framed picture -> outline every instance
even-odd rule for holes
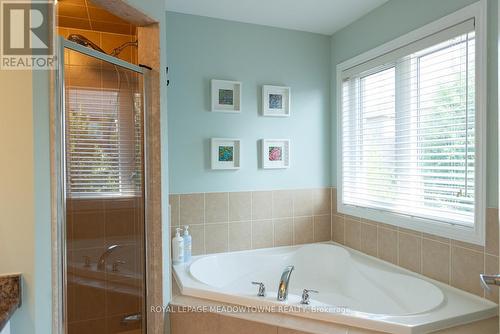
[[[241,110],[241,83],[235,81],[215,80],[211,80],[211,108],[212,112],[218,112],[239,113]]]
[[[240,139],[215,138],[211,138],[211,168],[215,170],[219,170],[223,169],[227,170],[232,169],[240,169]]]
[[[262,163],[262,168],[267,169],[276,169],[289,168],[290,164],[290,140],[286,139],[261,139]]]
[[[263,116],[282,117],[290,117],[290,87],[282,87],[278,86],[264,85],[262,88],[262,98],[263,104],[262,108],[263,112]]]

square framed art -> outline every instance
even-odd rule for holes
[[[240,150],[241,142],[239,139],[219,138],[211,138],[211,168],[215,170],[231,170],[240,168]]]
[[[269,85],[264,85],[262,88],[262,106],[263,116],[280,117],[290,117],[290,102],[291,101],[290,94],[290,87],[273,86]]]
[[[290,139],[262,139],[261,142],[262,164],[262,168],[267,169],[284,169],[290,167]]]
[[[212,112],[216,112],[239,113],[241,110],[241,82],[234,81],[218,80],[213,79],[211,82],[211,108]]]

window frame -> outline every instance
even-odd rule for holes
[[[339,213],[349,215],[435,235],[480,245],[485,245],[486,187],[486,168],[487,136],[486,132],[487,74],[487,5],[486,0],[480,0],[440,19],[375,48],[341,63],[336,66],[336,106],[337,136],[336,151],[337,201],[337,209]],[[474,227],[467,227],[451,223],[447,224],[429,219],[408,216],[370,208],[343,204],[342,184],[343,180],[342,141],[342,101],[343,73],[352,68],[381,57],[389,53],[461,23],[471,19],[475,19],[475,32],[476,44],[475,55],[476,59],[475,76],[475,104],[476,108],[475,121],[475,148],[476,152],[475,189],[475,206]]]

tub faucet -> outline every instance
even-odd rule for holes
[[[105,267],[107,259],[112,252],[117,248],[121,247],[120,245],[116,244],[109,246],[101,255],[99,258],[97,266],[97,269],[102,271],[103,269],[104,271]]]
[[[281,276],[281,278],[279,284],[277,295],[277,300],[280,301],[286,301],[288,296],[288,290],[289,282],[291,274],[294,269],[293,265],[285,267],[285,268]]]

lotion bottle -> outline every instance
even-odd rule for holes
[[[189,229],[188,231],[189,226],[186,225],[184,231],[183,235],[184,247],[184,262],[189,262],[191,258],[192,248],[192,237],[189,233]]]
[[[176,234],[174,238],[172,240],[172,256],[173,264],[175,265],[182,264],[184,261],[184,240],[180,235],[180,228],[176,228]]]

